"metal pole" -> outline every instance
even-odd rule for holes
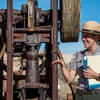
[[[57,26],[58,22],[58,0],[52,0],[52,61],[53,61],[57,60],[57,56],[58,42],[58,24]],[[58,83],[58,65],[54,64],[56,65],[52,65],[52,80],[53,78],[52,83],[52,100],[58,100],[58,89],[57,91]]]
[[[39,82],[39,78],[38,75],[39,77],[38,73],[39,75],[38,68],[38,51],[36,50],[37,51],[33,51],[27,52],[27,64],[26,77],[26,82],[32,83]]]
[[[7,93],[6,100],[13,100],[13,83],[12,85],[13,77],[13,70],[12,66],[13,62],[12,57],[12,3],[13,5],[12,0],[7,0]]]

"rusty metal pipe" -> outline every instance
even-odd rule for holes
[[[13,5],[12,7],[13,2],[12,4],[13,1],[11,0],[7,0],[7,93],[6,100],[13,100],[13,83],[12,85],[13,77],[13,70],[12,66],[13,62],[12,57],[12,9]]]
[[[58,22],[58,0],[52,0],[52,27],[53,25],[52,30],[52,61],[53,61],[57,60],[57,56],[58,42],[58,24],[57,26]],[[56,64],[54,65],[52,65],[52,100],[58,100],[58,88],[57,90],[58,84],[58,67],[57,66],[59,65]]]
[[[28,23],[27,22],[26,18],[27,18],[28,6],[29,5],[24,4],[23,6],[22,4],[22,8],[23,18],[23,27],[26,28]]]
[[[50,32],[52,30],[50,28],[52,27],[36,27],[34,28],[15,28],[14,31],[17,32],[24,32],[22,33],[27,32]]]
[[[38,68],[38,52],[36,51],[29,51],[31,52],[27,52],[27,64],[26,77],[26,82],[32,83],[39,82],[39,81],[38,78],[39,80],[38,75],[39,77]]]
[[[38,51],[36,50],[29,50],[31,51],[27,52],[27,62],[26,67],[27,65],[26,74],[26,83],[30,84],[36,84],[40,81],[38,69]],[[34,100],[36,99],[39,100],[37,99],[38,97],[38,93],[37,89],[32,89],[34,90],[30,90],[31,92],[32,97],[33,95]],[[35,86],[35,88],[37,88],[36,85]],[[35,47],[30,47],[33,48]],[[33,88],[33,87],[32,86],[32,88]],[[27,95],[26,94],[26,96],[27,96]]]

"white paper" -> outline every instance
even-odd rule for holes
[[[87,58],[88,62],[87,60],[88,65],[90,65],[90,66],[95,72],[100,73],[100,55],[95,55],[93,56],[87,56]],[[100,84],[100,81],[98,81],[94,79],[88,79],[89,85],[91,85]]]

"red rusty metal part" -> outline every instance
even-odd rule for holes
[[[58,0],[52,0],[52,27],[53,25],[52,30],[52,61],[58,60],[57,59],[57,55],[58,43]],[[58,69],[57,64],[53,64],[55,65],[52,65],[52,100],[58,100],[58,88],[57,90],[58,84]]]
[[[19,33],[15,33],[14,35],[13,33],[14,41],[15,42],[25,42],[26,40],[26,34]]]
[[[13,70],[12,66],[13,62],[12,57],[12,6],[13,8],[12,3],[13,5],[12,0],[7,0],[7,93],[6,100],[13,100],[13,83],[12,85],[13,77]]]

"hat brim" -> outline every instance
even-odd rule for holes
[[[87,33],[96,35],[100,36],[100,31],[91,30],[83,29],[84,30],[80,30],[80,32],[85,33]]]

